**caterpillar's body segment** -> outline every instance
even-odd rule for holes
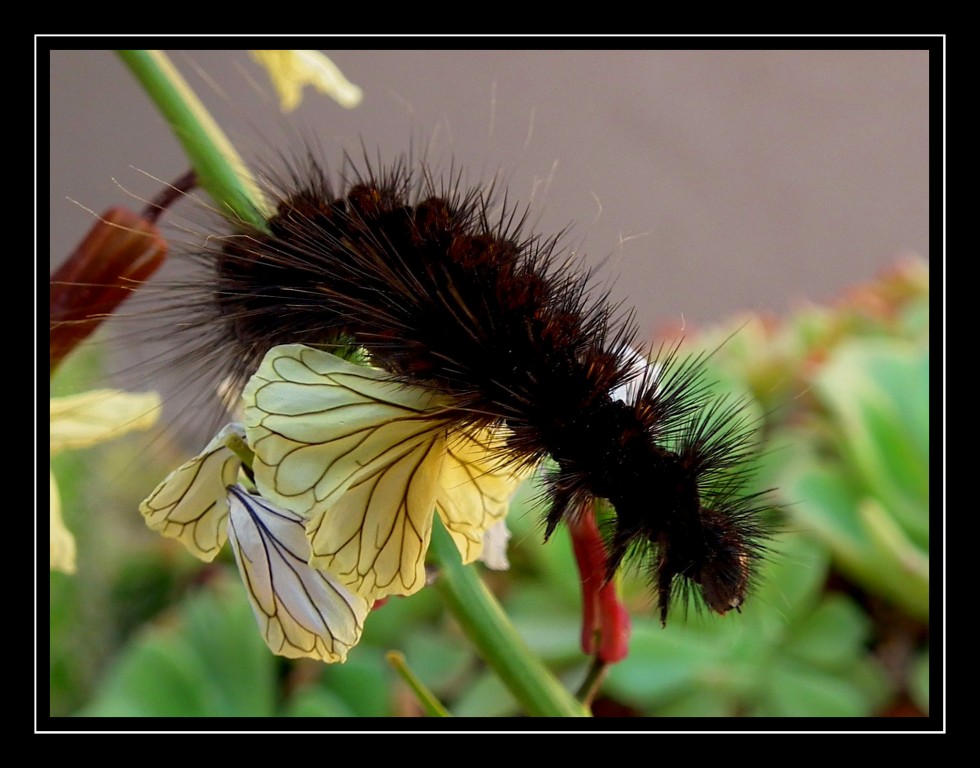
[[[277,206],[265,232],[237,225],[234,234],[212,241],[204,256],[214,273],[205,322],[217,329],[224,351],[231,347],[235,378],[243,383],[271,347],[292,342],[327,348],[350,339],[369,350],[374,364],[404,381],[434,388],[453,399],[459,426],[507,425],[509,437],[499,460],[530,465],[549,455],[558,467],[548,477],[547,537],[559,522],[596,498],[608,500],[617,512],[608,539],[611,570],[634,548],[648,554],[664,622],[673,591],[694,582],[709,608],[722,614],[744,602],[763,535],[755,497],[744,493],[744,472],[738,471],[751,448],[750,432],[737,407],[707,395],[699,360],[681,362],[672,353],[637,379],[634,323],[593,291],[588,275],[558,259],[557,241],[521,235],[523,218],[506,209],[491,221],[487,194],[439,188],[425,173],[416,181],[404,163],[385,173],[366,172],[337,194],[316,162],[276,187]]]

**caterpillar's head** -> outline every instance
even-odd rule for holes
[[[680,526],[677,521],[651,536],[649,531],[646,537],[656,553],[649,564],[658,599],[661,621],[665,625],[672,600],[678,596],[685,596],[695,590],[707,607],[720,616],[741,608],[751,587],[753,567],[761,552],[758,527],[740,515],[730,515],[723,511],[700,508],[699,512]]]
[[[639,458],[629,477],[621,478],[622,487],[634,486],[634,490],[625,492],[618,506],[612,553],[614,559],[639,543],[642,550],[653,553],[648,563],[659,600],[661,620],[665,624],[672,596],[694,594],[712,611],[722,615],[744,604],[767,535],[770,504],[750,488],[753,475],[752,461],[757,449],[756,423],[745,399],[713,394],[705,378],[705,356],[678,359],[672,351],[644,375],[637,393],[631,401],[633,418],[642,426],[631,453]]]
[[[700,486],[698,474],[687,471],[681,456],[666,454],[660,456],[650,474],[655,475],[660,492],[655,498],[648,493],[625,493],[610,499],[617,511],[609,542],[610,574],[628,554],[645,557],[660,608],[661,622],[665,623],[672,600],[693,594],[713,612],[722,615],[743,605],[750,589],[755,567],[763,551],[762,541],[766,535],[761,513],[767,507],[755,505],[757,494],[718,493],[716,488]]]
[[[712,510],[701,508],[700,515],[703,539],[703,550],[695,560],[699,566],[689,577],[699,585],[702,597],[710,609],[722,616],[732,609],[738,610],[744,601],[749,587],[751,574],[750,565],[754,558],[750,549],[751,537],[739,528],[738,521]],[[661,590],[662,622],[666,617],[666,601]]]

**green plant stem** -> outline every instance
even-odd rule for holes
[[[438,717],[451,717],[451,715],[433,694],[409,668],[402,653],[395,651],[391,651],[386,654],[386,659],[389,664],[410,687],[428,715]]]
[[[473,568],[462,564],[459,552],[437,515],[433,527],[430,551],[441,568],[435,587],[481,656],[494,671],[528,713],[535,716],[586,717],[590,714],[561,684],[529,649],[507,618],[499,604],[480,579]]]
[[[210,195],[222,211],[227,211],[249,224],[265,229],[267,214],[256,184],[242,159],[190,87],[163,52],[140,50],[118,50],[118,55],[138,80],[166,119],[192,164],[200,184]]]
[[[591,705],[603,682],[609,667],[609,663],[602,661],[598,656],[594,656],[585,679],[576,695],[577,699],[587,706]]]

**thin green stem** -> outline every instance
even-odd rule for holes
[[[391,651],[386,654],[386,659],[389,664],[410,687],[428,715],[438,717],[451,717],[451,715],[433,694],[409,668],[402,653],[395,651]]]
[[[586,717],[590,714],[562,685],[530,650],[506,616],[499,604],[477,575],[474,568],[462,565],[458,550],[437,516],[433,528],[430,550],[441,568],[435,587],[481,656],[496,673],[527,712],[535,716]]]
[[[595,656],[585,678],[576,695],[577,699],[585,706],[591,706],[591,705],[601,686],[609,667],[608,663],[603,661],[597,656]]]
[[[265,229],[267,212],[256,184],[242,159],[193,91],[163,52],[140,50],[118,50],[118,55],[138,80],[166,119],[189,159],[201,185],[210,195],[222,211],[229,212],[247,223]]]

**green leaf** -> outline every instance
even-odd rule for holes
[[[909,680],[909,693],[915,704],[924,712],[928,714],[929,710],[929,678],[930,674],[929,661],[929,652],[927,648],[917,656],[912,665]]]
[[[442,609],[441,602],[434,590],[424,589],[409,597],[393,596],[379,607],[372,609],[365,623],[359,647],[367,645],[383,648],[398,647],[408,633],[418,627],[423,627],[440,615]]]
[[[301,690],[286,703],[282,715],[286,717],[308,717],[312,718],[327,717],[355,717],[356,713],[346,704],[342,698],[333,692],[319,687],[312,687]]]
[[[275,691],[274,676],[275,660],[266,648],[257,629],[254,617],[237,578],[226,577],[199,592],[179,606],[169,622],[149,627],[125,649],[86,709],[79,713],[84,716],[175,716],[198,717],[221,716],[270,716],[273,712]]]
[[[717,645],[710,637],[704,637],[681,626],[664,629],[656,621],[638,621],[634,623],[629,656],[620,663],[610,668],[603,688],[604,692],[636,705],[650,706],[666,702],[676,695],[695,687],[708,670],[724,664],[724,659],[719,656]]]
[[[213,592],[210,599],[193,600],[185,607],[184,616],[187,640],[201,660],[213,685],[215,697],[220,696],[221,706],[233,712],[272,714],[276,694],[274,677],[278,659],[272,655],[263,641],[250,604],[245,599],[245,594],[237,574],[229,574],[227,587],[222,595],[220,589]]]
[[[895,340],[870,339],[853,341],[840,345],[813,382],[816,392],[832,413],[842,438],[842,448],[870,493],[877,497],[919,546],[929,548],[929,350]]]
[[[208,692],[208,671],[194,651],[182,638],[151,634],[124,653],[103,689],[96,693],[89,707],[78,714],[83,716],[110,717],[186,717],[223,716],[233,714],[213,705]]]
[[[842,570],[867,589],[894,602],[917,618],[928,619],[928,571],[924,557],[901,533],[895,525],[888,526],[889,519],[870,498],[859,499],[843,472],[828,463],[806,465],[798,464],[782,477],[783,493],[796,501],[791,508],[800,524],[829,545]]]
[[[671,702],[650,711],[649,714],[659,717],[734,717],[738,710],[737,700],[735,696],[705,688],[699,688]]]
[[[49,658],[50,714],[54,716],[66,715],[76,708],[86,695],[86,666],[77,659],[80,636],[85,628],[80,616],[79,605],[79,591],[75,577],[56,571],[51,571],[49,582],[49,622],[50,654]]]
[[[508,613],[514,626],[531,651],[549,664],[557,664],[580,661],[584,658],[581,646],[581,614],[578,609],[559,613],[547,609],[547,602],[540,602],[541,609],[536,613],[528,612],[526,608],[520,611],[508,609]],[[541,596],[546,595],[542,589]]]
[[[807,536],[797,533],[775,536],[768,544],[769,549],[758,579],[758,586],[750,595],[742,609],[742,617],[750,621],[765,622],[767,626],[775,621],[777,626],[768,628],[781,638],[786,629],[810,614],[818,603],[825,582],[830,560],[826,549]]]
[[[870,704],[858,688],[847,680],[831,676],[788,660],[781,660],[771,668],[762,700],[753,714],[761,716],[780,717],[858,717],[871,715]]]
[[[383,653],[376,649],[359,646],[356,653],[352,653],[344,664],[326,665],[318,687],[337,697],[356,717],[386,717],[392,715],[390,696],[394,674],[383,659]]]
[[[550,592],[547,604],[562,603],[567,607],[579,605],[580,591],[578,573],[568,529],[561,525],[547,542],[543,541],[542,515],[544,510],[539,504],[543,487],[540,473],[519,488],[512,501],[507,523],[512,535],[510,542],[509,555],[515,570],[530,564]]]
[[[896,690],[894,682],[889,674],[881,665],[878,658],[869,653],[865,655],[847,670],[837,676],[846,678],[865,699],[870,713],[874,715],[883,711],[894,698]]]
[[[848,668],[862,653],[871,630],[871,621],[851,599],[841,594],[832,594],[826,598],[814,612],[793,627],[784,649],[787,654],[800,661],[831,671],[838,671]]]
[[[497,675],[487,671],[478,676],[472,683],[468,684],[451,709],[456,717],[511,717],[521,713],[520,707],[515,698]]]
[[[800,528],[817,536],[831,547],[835,554],[850,560],[860,557],[867,546],[856,515],[858,493],[841,468],[827,461],[820,461],[808,454],[789,466],[779,480],[781,496],[789,501],[786,506]]]
[[[465,640],[460,637],[428,629],[417,631],[408,636],[400,646],[410,669],[428,688],[437,693],[442,692],[462,675],[474,660],[474,655]]]

